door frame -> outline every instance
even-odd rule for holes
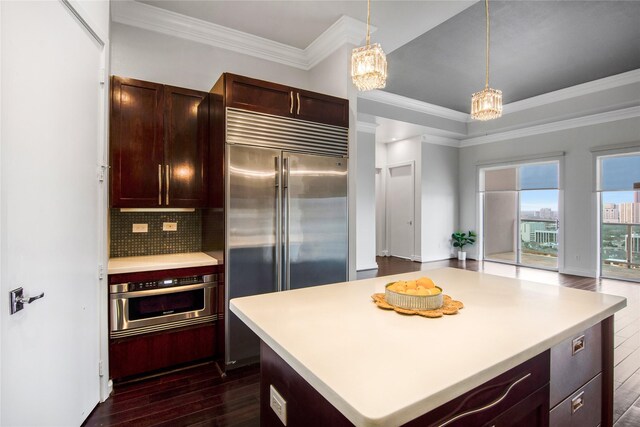
[[[108,184],[109,180],[108,151],[109,78],[110,70],[110,53],[109,29],[104,29],[99,26],[78,0],[59,0],[61,5],[65,7],[75,20],[102,48],[101,55],[100,83],[102,88],[100,110],[98,122],[97,148],[96,171],[98,198],[98,216],[97,220],[98,230],[98,254],[99,258],[96,273],[96,283],[100,312],[95,314],[99,317],[97,334],[99,342],[99,351],[100,359],[98,368],[100,401],[104,402],[109,396],[112,390],[112,384],[109,380],[108,353],[108,296],[105,288],[106,284],[108,259]],[[0,113],[0,159],[2,159],[2,122]],[[3,209],[3,199],[0,193],[0,213]],[[1,72],[2,56],[0,53],[0,82],[2,78]],[[0,52],[2,44],[2,35],[0,31]],[[0,5],[0,20],[2,16],[2,9]],[[0,221],[0,233],[2,230],[2,221]],[[2,362],[0,351],[0,367]],[[1,98],[1,84],[0,86],[0,100]],[[2,343],[0,339],[0,350]]]
[[[416,228],[416,214],[415,209],[416,205],[415,200],[415,160],[410,161],[388,164],[385,167],[386,171],[385,176],[384,190],[385,194],[385,220],[386,252],[389,256],[393,256],[391,252],[391,217],[389,214],[391,210],[389,206],[389,188],[391,180],[391,169],[398,167],[410,166],[411,172],[411,208],[410,210],[412,214],[412,232],[411,253],[409,259],[412,261],[417,261],[415,244],[416,240],[415,232]]]

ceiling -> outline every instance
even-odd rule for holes
[[[640,1],[490,1],[491,33],[490,86],[503,91],[503,100],[505,104],[605,77],[640,68]],[[462,112],[469,112],[471,94],[485,88],[485,17],[484,2],[479,2],[389,54],[387,59],[389,74],[386,91]]]
[[[640,68],[640,1],[513,0],[509,1],[490,1],[491,29],[491,69],[490,86],[502,90],[505,104]],[[484,88],[485,72],[485,16],[483,1],[371,1],[371,23],[378,29],[372,36],[372,42],[380,42],[387,55],[389,75],[385,91],[465,113],[469,113],[470,95]],[[302,49],[307,47],[343,15],[366,22],[366,1],[249,1],[137,0],[143,3]],[[377,117],[376,141],[386,141],[427,133],[430,129]]]

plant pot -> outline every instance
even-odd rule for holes
[[[465,261],[466,259],[466,253],[467,252],[459,250],[461,251],[458,251],[458,260]]]

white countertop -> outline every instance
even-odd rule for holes
[[[196,252],[192,253],[184,253],[161,255],[109,258],[108,269],[108,274],[116,274],[170,269],[218,265],[218,260],[202,252]]]
[[[359,426],[400,425],[422,415],[546,350],[574,334],[601,321],[626,306],[626,298],[450,268],[446,268],[234,299],[230,309],[296,371],[352,422]],[[384,284],[400,279],[406,279],[429,276],[449,295],[466,304],[459,314],[435,319],[403,315],[377,308],[370,299],[371,294],[384,291]]]

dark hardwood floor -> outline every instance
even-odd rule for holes
[[[144,380],[116,385],[112,396],[93,411],[84,425],[89,426],[239,426],[246,427],[259,425],[259,365],[229,371],[223,379],[213,362]],[[596,279],[560,274],[555,272],[488,262],[446,260],[422,264],[392,257],[377,257],[378,269],[358,273],[359,279],[446,267],[458,268],[593,291],[627,296],[629,306],[615,315],[615,388],[614,415],[615,427],[640,427],[640,284],[616,280]]]

